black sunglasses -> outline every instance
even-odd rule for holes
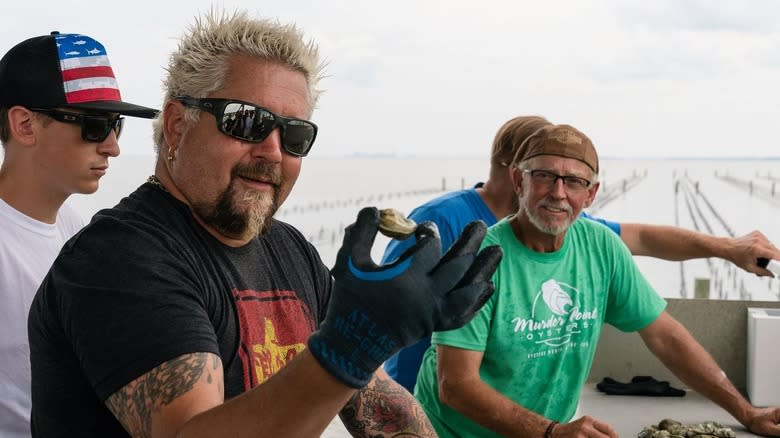
[[[81,135],[83,140],[93,142],[104,142],[113,129],[117,139],[120,137],[123,128],[124,118],[119,116],[114,116],[74,113],[60,110],[39,108],[28,108],[32,111],[44,114],[59,122],[77,124],[81,124]]]
[[[262,142],[277,127],[281,127],[281,136],[282,148],[288,153],[295,156],[304,157],[309,153],[316,137],[318,127],[311,121],[280,116],[263,107],[243,101],[231,99],[205,98],[195,98],[184,96],[178,96],[174,98],[186,106],[200,109],[214,115],[217,123],[218,130],[224,134],[240,140],[257,143]]]

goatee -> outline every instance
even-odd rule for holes
[[[247,241],[266,232],[273,216],[277,210],[279,194],[282,178],[275,164],[260,162],[248,166],[236,165],[231,171],[231,177],[229,185],[219,196],[213,205],[193,205],[193,210],[204,222],[212,227],[222,235],[232,238]],[[240,196],[237,192],[236,182],[238,178],[244,178],[266,182],[273,186],[272,193],[247,190]]]

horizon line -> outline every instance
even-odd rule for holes
[[[606,155],[599,158],[602,160],[660,160],[675,161],[673,160],[686,161],[694,160],[703,161],[727,161],[731,160],[744,161],[761,161],[768,160],[775,161],[780,160],[780,155],[776,156],[696,156],[689,155],[685,156],[664,156],[660,155],[656,156],[651,155],[631,156]],[[436,155],[392,153],[371,153],[355,152],[353,153],[331,154],[311,154],[308,158],[366,158],[389,159],[410,159],[419,158],[426,159],[435,158],[464,159],[485,159],[485,155],[467,155],[463,154],[441,155]],[[144,156],[155,156],[156,154],[152,151],[143,151],[123,150],[121,155]]]

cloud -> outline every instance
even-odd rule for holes
[[[780,12],[780,3],[772,0],[752,0],[748,2],[691,0],[658,0],[650,2],[635,0],[630,1],[614,2],[616,15],[627,28],[643,27],[660,31],[671,31],[675,32],[680,30],[711,33],[730,32],[763,35],[777,34]]]
[[[325,90],[314,117],[320,128],[317,147],[318,154],[384,153],[442,155],[486,155],[496,129],[507,119],[520,114],[541,114],[557,122],[571,123],[597,138],[606,153],[613,155],[649,155],[733,154],[738,142],[740,155],[779,155],[770,130],[778,114],[779,91],[775,85],[780,66],[780,2],[770,0],[732,1],[620,0],[562,0],[398,1],[390,2],[290,0],[253,6],[238,0],[222,0],[225,9],[248,8],[252,14],[297,23],[307,36],[317,41],[328,64],[322,86]],[[9,2],[0,18],[0,40],[10,42],[55,30],[87,33],[105,43],[126,100],[157,107],[162,99],[161,81],[169,52],[195,15],[211,8],[210,0],[175,3],[147,0],[119,3],[107,10],[101,1],[86,0],[77,13],[67,4],[47,0],[33,4]],[[124,130],[123,151],[150,150],[151,128],[137,124]]]

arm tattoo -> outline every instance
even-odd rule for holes
[[[220,365],[219,357],[210,353],[193,353],[183,355],[164,363],[148,372],[127,385],[109,397],[106,401],[106,405],[117,419],[130,434],[135,437],[151,437],[152,425],[152,414],[158,412],[178,397],[190,391],[205,373],[205,380],[210,384],[216,383],[223,395],[223,379],[215,379],[215,372]]]
[[[340,416],[345,426],[354,437],[392,437],[396,438],[419,437],[437,437],[436,432],[422,409],[412,395],[401,386],[388,377],[375,375],[366,387],[358,391],[354,395],[341,411]]]

